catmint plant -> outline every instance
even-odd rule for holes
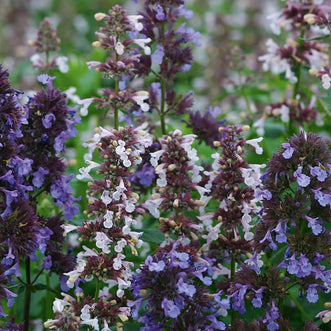
[[[143,26],[141,33],[151,40],[153,44],[152,54],[142,57],[140,67],[140,73],[145,76],[150,73],[154,73],[156,81],[150,86],[150,95],[159,96],[150,100],[150,106],[158,113],[161,123],[161,130],[162,134],[166,134],[166,116],[179,115],[185,114],[193,106],[192,91],[184,96],[181,94],[177,94],[173,86],[178,73],[188,71],[191,67],[193,58],[191,49],[188,43],[191,42],[199,46],[199,33],[195,31],[192,27],[187,27],[185,22],[179,27],[177,21],[182,17],[190,20],[193,16],[193,11],[186,9],[183,0],[173,1],[154,1],[146,0],[144,3],[144,9],[141,13],[142,17],[141,22]]]
[[[61,226],[64,222],[62,213],[54,214],[55,210],[47,215],[41,215],[38,206],[45,199],[52,198],[55,205],[59,206],[67,219],[71,219],[77,211],[77,206],[72,205],[77,199],[73,198],[71,188],[68,184],[71,178],[65,176],[66,167],[59,153],[64,151],[64,141],[74,136],[78,133],[73,126],[81,120],[75,115],[76,109],[68,107],[66,96],[53,87],[52,78],[45,74],[38,76],[38,80],[47,85],[47,89],[41,89],[24,104],[18,103],[17,95],[22,94],[11,89],[7,78],[9,74],[1,69],[1,95],[3,96],[1,104],[1,113],[5,124],[2,136],[1,146],[5,162],[2,162],[1,191],[5,198],[1,200],[1,219],[0,226],[2,279],[17,288],[17,282],[21,283],[25,289],[24,319],[23,330],[28,330],[30,315],[30,303],[32,291],[39,277],[43,272],[48,273],[55,272],[61,277],[63,272],[72,264],[72,258],[61,251],[64,245],[63,230]],[[2,295],[6,295],[9,307],[15,302],[9,296],[16,297],[13,291],[5,291]],[[39,266],[39,272],[34,275],[32,271],[32,264]],[[24,262],[25,267],[24,280],[19,268]]]
[[[115,5],[109,12],[109,14],[99,13],[95,15],[96,20],[104,22],[104,25],[96,34],[99,40],[93,43],[93,47],[100,47],[107,52],[105,62],[91,61],[87,63],[90,68],[96,68],[97,72],[103,72],[105,77],[111,79],[114,85],[113,87],[107,87],[101,91],[101,96],[92,100],[97,102],[96,108],[102,108],[107,110],[107,113],[114,115],[114,128],[118,130],[119,124],[119,113],[120,111],[126,115],[132,115],[132,112],[137,111],[148,112],[149,106],[146,101],[148,98],[148,92],[144,91],[137,91],[130,87],[129,83],[137,73],[137,67],[142,58],[141,50],[150,55],[150,48],[148,44],[151,42],[151,38],[140,38],[135,36],[144,28],[139,21],[142,16],[138,15],[129,16],[121,6]]]
[[[144,323],[142,330],[161,330],[165,328],[169,330],[195,330],[199,329],[210,330],[225,330],[226,326],[222,319],[226,315],[229,308],[229,301],[222,297],[222,291],[213,293],[211,289],[212,280],[210,274],[212,262],[201,256],[197,246],[193,244],[185,245],[180,238],[178,241],[169,244],[163,248],[159,248],[153,256],[149,255],[133,279],[132,288],[134,300],[128,304],[132,307],[132,317],[140,322]]]
[[[37,40],[31,40],[28,42],[30,46],[34,46],[36,49],[36,53],[32,55],[30,59],[32,63],[32,67],[42,72],[50,72],[50,70],[58,69],[59,71],[64,73],[68,72],[69,68],[67,64],[67,57],[63,56],[52,56],[52,52],[58,52],[59,48],[60,40],[57,35],[57,31],[51,23],[49,19],[45,18],[41,23],[37,31]]]
[[[280,46],[274,41],[270,39],[266,42],[268,53],[259,57],[259,59],[263,64],[264,71],[270,71],[274,74],[280,74],[284,76],[292,86],[292,96],[286,96],[281,102],[271,105],[266,108],[265,117],[273,117],[280,118],[282,122],[288,124],[288,131],[290,135],[295,131],[295,127],[314,121],[319,125],[322,120],[322,116],[317,109],[315,93],[301,87],[304,78],[304,74],[309,73],[323,78],[323,85],[327,86],[328,76],[323,70],[328,63],[329,58],[327,51],[328,45],[322,41],[327,38],[324,28],[329,32],[329,25],[328,18],[330,10],[328,6],[323,5],[321,1],[304,1],[294,0],[286,2],[282,11],[271,16],[272,22],[271,26],[275,35],[280,35],[283,28],[289,36],[284,46]]]
[[[77,286],[79,282],[89,282],[95,279],[96,283],[94,299],[84,295],[82,291],[76,288],[76,298],[68,300],[64,299],[56,299],[54,306],[55,319],[47,321],[45,325],[51,328],[68,328],[75,320],[77,325],[89,325],[97,329],[102,325],[114,325],[126,321],[130,315],[130,308],[126,306],[125,290],[131,285],[132,274],[130,269],[134,264],[126,259],[127,247],[134,256],[138,254],[137,250],[142,244],[140,237],[143,233],[135,231],[132,227],[138,222],[134,218],[145,211],[136,207],[139,196],[131,189],[128,177],[132,174],[131,167],[141,162],[140,154],[153,142],[145,131],[128,127],[110,131],[100,127],[94,137],[90,142],[90,147],[98,152],[101,162],[87,161],[88,167],[80,169],[79,179],[86,178],[90,180],[88,190],[89,204],[85,213],[89,219],[84,221],[81,226],[66,225],[66,231],[77,230],[81,240],[85,242],[94,243],[94,247],[90,248],[83,245],[84,250],[78,253],[75,269],[64,274],[68,277],[67,286],[71,288]],[[60,300],[66,300],[65,308],[57,309],[56,302],[63,302]],[[94,179],[90,173],[94,168],[98,168],[98,176]],[[107,314],[109,307],[112,307],[112,315]],[[66,315],[72,314],[72,318],[68,322]],[[116,284],[115,294],[112,289]]]
[[[233,308],[241,313],[245,313],[245,298],[250,297],[252,304],[255,308],[265,307],[265,317],[262,322],[270,330],[280,329],[281,317],[289,318],[285,309],[290,294],[296,304],[300,305],[296,298],[299,294],[305,296],[307,301],[313,304],[318,302],[320,293],[330,290],[331,273],[329,261],[330,232],[326,229],[331,217],[330,210],[330,153],[328,149],[328,142],[318,135],[301,131],[298,135],[294,136],[280,148],[270,161],[267,169],[263,177],[263,202],[261,219],[256,228],[254,240],[255,251],[252,257],[245,262],[245,266],[236,274],[232,289],[231,299],[236,300]],[[262,267],[259,255],[265,251],[268,257],[267,263],[273,265],[272,269]],[[304,317],[306,321],[313,318],[309,313],[303,310]],[[290,291],[294,287],[295,294]]]

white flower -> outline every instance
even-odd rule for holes
[[[80,109],[80,114],[83,116],[87,116],[88,112],[88,108],[91,104],[93,102],[93,98],[86,98],[88,99],[83,99],[78,101],[77,103],[82,106]]]
[[[85,304],[81,310],[81,313],[80,318],[83,320],[87,320],[91,318],[90,312],[91,306],[87,304]]]
[[[107,206],[112,200],[112,199],[109,194],[109,191],[104,190],[100,198],[101,198],[102,202]]]
[[[109,245],[112,240],[108,238],[108,236],[103,232],[96,232],[96,236],[95,238],[96,242],[96,246],[101,249],[105,254],[109,254],[110,252]]]
[[[149,211],[155,218],[159,218],[160,217],[160,213],[159,209],[158,209],[163,200],[163,198],[156,198],[158,199],[148,200],[145,202],[145,206]]]
[[[109,210],[107,210],[106,213],[103,218],[105,219],[103,220],[105,220],[103,224],[105,228],[111,228],[113,225],[113,221],[112,223],[113,217],[114,212]]]
[[[151,54],[151,50],[149,46],[146,46],[146,44],[151,42],[152,41],[151,38],[148,38],[144,39],[134,39],[133,42],[135,43],[142,48],[143,48],[146,55],[150,55]]]
[[[139,22],[138,21],[138,20],[143,18],[143,16],[141,15],[129,15],[127,16],[130,22],[134,27],[137,31],[141,31],[143,28],[143,24]]]
[[[124,51],[124,46],[119,40],[116,44],[115,49],[117,54],[119,55],[123,55]]]
[[[264,134],[264,124],[265,120],[264,117],[261,117],[261,118],[257,120],[257,121],[253,123],[253,127],[256,127],[257,129],[256,131],[258,135],[263,136]]]
[[[289,108],[287,106],[283,105],[282,105],[280,109],[281,120],[286,123],[287,122],[289,121]]]
[[[85,320],[81,323],[87,325],[88,325],[92,327],[93,327],[93,329],[98,331],[99,330],[99,326],[97,317],[94,317],[96,318]]]
[[[43,61],[41,57],[37,52],[36,54],[33,54],[30,58],[31,63],[32,61],[32,65],[41,65],[39,64],[44,62]]]
[[[262,154],[263,152],[263,151],[262,147],[261,147],[257,144],[263,140],[263,137],[259,137],[259,138],[252,139],[250,140],[246,140],[246,143],[254,147],[257,154]]]
[[[73,101],[75,103],[79,103],[81,100],[78,96],[74,94],[77,90],[76,87],[70,87],[70,88],[64,91],[64,92],[69,100]]]
[[[140,107],[142,111],[147,112],[149,109],[150,108],[148,103],[146,103],[143,101],[149,98],[149,93],[146,91],[138,91],[132,98]]]
[[[63,310],[65,306],[70,306],[70,303],[68,301],[61,299],[56,298],[53,303],[53,312],[56,313],[61,313]]]
[[[60,226],[64,229],[64,231],[63,235],[66,236],[68,233],[77,229],[77,226],[68,224],[69,225],[64,225]]]
[[[119,270],[122,266],[122,259],[123,259],[126,257],[122,254],[120,252],[114,260],[113,263],[113,267],[115,270]]]
[[[84,168],[80,168],[79,170],[80,174],[79,174],[75,177],[80,180],[85,179],[85,178],[93,180],[93,179],[89,174],[90,170],[99,166],[99,164],[95,162],[88,160],[86,160],[86,163],[90,165],[89,166]]]
[[[120,184],[116,187],[116,191],[112,194],[112,196],[115,201],[119,201],[122,196],[123,201],[124,200],[126,199],[126,195],[123,193],[127,190],[125,186],[124,187],[124,182],[122,178],[120,181]]]
[[[57,57],[55,61],[58,68],[60,72],[64,73],[68,72],[69,68],[68,63],[67,65],[68,58],[64,56],[59,56],[61,57]]]
[[[120,238],[122,239],[118,241],[114,248],[114,250],[118,253],[122,252],[123,249],[126,245],[127,244],[125,239],[124,238]]]
[[[326,89],[326,90],[330,88],[331,84],[331,77],[327,74],[323,74],[321,78],[323,88]]]
[[[164,154],[164,150],[160,150],[155,152],[154,152],[150,154],[151,158],[150,157],[150,162],[153,167],[157,167],[159,158]]]

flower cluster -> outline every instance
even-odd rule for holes
[[[109,12],[109,14],[99,13],[95,15],[96,20],[104,22],[104,25],[96,34],[99,40],[93,43],[93,47],[100,47],[108,53],[105,62],[91,61],[87,63],[90,68],[95,68],[99,72],[103,72],[105,77],[113,79],[115,84],[114,88],[106,88],[102,90],[102,94],[100,98],[93,98],[93,101],[97,102],[96,108],[103,108],[115,115],[115,128],[118,128],[118,113],[119,109],[126,114],[136,111],[148,112],[149,106],[146,101],[148,98],[148,93],[144,91],[136,91],[128,85],[137,73],[137,68],[142,58],[141,49],[146,54],[150,54],[150,47],[147,45],[151,42],[151,38],[138,38],[139,31],[141,31],[143,27],[139,21],[142,15],[133,16],[127,15],[126,11],[120,6],[116,4]]]
[[[1,123],[3,127],[1,135],[1,159],[0,163],[1,171],[1,202],[0,243],[1,280],[16,286],[16,278],[21,277],[19,268],[24,259],[26,264],[25,281],[20,280],[26,287],[26,297],[31,296],[31,287],[45,269],[61,275],[72,265],[72,258],[62,252],[64,242],[62,224],[62,213],[48,218],[55,210],[49,212],[46,217],[42,216],[37,204],[44,199],[48,199],[48,193],[52,196],[56,205],[60,206],[66,218],[71,219],[77,211],[77,207],[72,205],[76,200],[71,194],[71,188],[68,183],[71,177],[65,177],[65,165],[59,154],[64,151],[64,141],[76,135],[74,125],[78,123],[79,119],[75,114],[76,109],[68,107],[66,96],[52,86],[52,78],[45,74],[38,77],[39,81],[47,84],[47,89],[42,89],[29,99],[27,103],[19,104],[17,96],[21,94],[10,88],[7,72],[0,67],[1,104]],[[40,271],[32,282],[30,276],[30,260],[40,265]],[[6,296],[8,307],[14,303],[11,297],[18,296],[5,288],[1,295],[1,299]],[[29,321],[27,319],[24,327],[28,326]]]
[[[315,100],[307,101],[316,93],[310,93],[300,88],[301,80],[304,69],[312,75],[320,77],[324,88],[328,88],[329,81],[328,74],[326,70],[329,59],[329,56],[327,51],[328,45],[322,42],[325,34],[325,28],[329,34],[329,7],[322,5],[320,1],[299,1],[293,0],[286,3],[282,11],[270,17],[273,20],[271,26],[275,34],[280,34],[282,28],[286,30],[289,35],[284,46],[280,46],[271,39],[266,40],[267,54],[260,56],[259,59],[263,64],[263,71],[270,71],[274,74],[280,74],[293,85],[292,99],[287,97],[280,102],[266,107],[266,117],[271,116],[278,117],[284,122],[289,124],[289,135],[294,134],[293,123],[300,125],[304,123],[310,123],[314,119],[319,126],[321,122],[321,115],[317,111],[314,104]]]
[[[57,56],[50,58],[51,52],[55,52],[59,51],[60,40],[57,36],[57,32],[47,17],[40,23],[39,29],[37,31],[37,39],[33,41],[29,41],[29,45],[36,47],[36,53],[31,56],[32,66],[33,68],[48,72],[52,69],[58,69],[59,71],[64,73],[68,72],[69,68],[67,64],[67,57],[63,56]]]
[[[178,235],[194,236],[191,232],[200,231],[201,227],[193,221],[193,217],[186,218],[181,215],[183,210],[189,211],[196,210],[204,202],[197,199],[198,192],[202,198],[206,190],[197,184],[201,181],[201,176],[199,173],[203,168],[195,164],[198,160],[197,151],[191,147],[195,137],[194,135],[183,135],[179,129],[162,138],[159,140],[161,147],[158,151],[151,153],[150,163],[155,167],[155,172],[157,176],[156,184],[157,186],[150,199],[147,200],[144,205],[153,216],[158,219],[162,211],[162,216],[169,216],[160,219],[162,225],[161,228],[168,236],[172,230]],[[171,215],[172,212],[176,215]]]
[[[171,330],[195,330],[199,329],[208,330],[225,330],[225,323],[218,319],[226,316],[229,308],[229,303],[227,299],[223,299],[221,291],[216,293],[211,292],[210,287],[212,283],[211,274],[211,262],[201,257],[196,247],[190,245],[184,246],[179,241],[160,249],[152,256],[148,256],[134,278],[131,286],[135,300],[129,303],[132,308],[132,316],[134,319],[144,323],[142,330],[161,330],[165,328]]]
[[[307,302],[314,303],[318,301],[320,291],[326,291],[331,286],[331,273],[328,265],[324,263],[330,257],[330,234],[326,227],[326,223],[331,221],[330,206],[331,201],[330,180],[330,153],[327,148],[327,143],[320,137],[314,134],[307,134],[302,131],[299,135],[292,137],[271,159],[267,170],[263,177],[263,212],[261,221],[257,225],[254,240],[256,251],[237,274],[231,288],[233,308],[241,313],[245,313],[245,297],[252,296],[251,302],[255,308],[270,307],[266,312],[264,323],[268,322],[267,330],[276,330],[280,328],[278,324],[280,313],[274,303],[282,301],[291,287],[296,286],[298,291],[306,293]],[[283,257],[278,266],[273,269],[262,270],[259,261],[259,254],[264,250],[279,251]]]
[[[132,254],[137,255],[137,250],[142,244],[140,237],[142,233],[134,231],[131,227],[136,224],[135,215],[140,212],[136,206],[139,196],[132,190],[128,178],[132,174],[131,167],[141,163],[140,154],[144,153],[146,148],[152,144],[152,140],[145,131],[128,127],[110,131],[100,127],[94,137],[89,143],[91,150],[97,150],[102,163],[97,163],[91,160],[87,160],[88,167],[80,169],[79,179],[86,178],[93,181],[89,183],[88,193],[89,197],[89,204],[86,211],[89,220],[85,220],[82,225],[77,227],[77,231],[80,235],[80,239],[95,244],[94,250],[83,245],[84,250],[77,254],[76,268],[64,274],[68,276],[67,285],[71,289],[81,281],[92,281],[94,277],[97,282],[104,285],[103,289],[96,291],[93,307],[106,300],[113,301],[113,294],[108,291],[116,284],[118,287],[116,293],[117,298],[124,298],[125,290],[131,285],[131,269],[132,263],[125,260],[126,248],[130,248]],[[94,309],[96,325],[112,322],[102,314],[98,315],[97,311]],[[77,321],[82,324],[86,323],[82,315],[85,306],[81,306]],[[98,168],[99,179],[94,179],[90,173],[94,168]],[[120,319],[124,308],[127,316],[130,309],[118,306],[118,315]],[[68,224],[65,229],[72,232],[76,227]],[[121,300],[112,304],[114,309],[116,304],[126,305]],[[58,314],[63,312],[54,312]],[[67,313],[66,309],[63,313]]]
[[[245,153],[244,148],[248,145],[254,146],[258,154],[262,154],[262,149],[258,144],[263,138],[247,140],[241,136],[242,132],[249,127],[239,127],[228,125],[229,126],[219,127],[219,131],[221,135],[220,139],[214,142],[214,146],[221,150],[213,154],[214,161],[212,165],[212,171],[206,172],[208,180],[204,186],[207,192],[205,199],[206,203],[206,207],[200,209],[201,214],[199,218],[204,224],[206,234],[202,236],[207,240],[203,247],[207,250],[209,256],[215,258],[220,265],[227,262],[232,259],[240,261],[242,255],[251,252],[253,235],[252,229],[254,216],[260,209],[258,203],[264,193],[260,189],[260,172],[264,165],[249,165],[245,159]],[[218,208],[210,205],[216,200]]]
[[[12,168],[16,169],[26,176],[26,182],[30,185],[37,191],[39,190],[38,195],[44,192],[49,192],[56,204],[64,209],[64,215],[66,219],[71,219],[77,212],[79,208],[73,204],[77,199],[72,196],[72,190],[69,183],[73,176],[65,176],[65,165],[59,154],[64,151],[65,145],[65,141],[77,135],[77,131],[75,127],[80,121],[80,117],[76,115],[77,107],[72,108],[68,106],[67,96],[58,89],[54,88],[53,81],[54,77],[50,77],[46,74],[38,75],[38,80],[47,86],[45,89],[41,89],[32,97],[24,107],[25,114],[24,133],[20,140],[23,146],[22,153],[27,157],[24,161],[19,157],[13,159],[10,164]],[[27,176],[30,172],[32,176]]]

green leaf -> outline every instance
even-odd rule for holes
[[[47,290],[54,293],[59,296],[60,294],[59,292],[51,288],[51,287],[41,283],[36,283],[38,284],[35,284],[32,288],[33,291],[40,290]]]
[[[143,233],[142,237],[141,237],[143,241],[152,242],[159,244],[163,242],[165,238],[163,233],[158,229],[157,228],[153,228],[151,229],[142,229]]]

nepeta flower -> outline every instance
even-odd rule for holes
[[[213,108],[211,106],[203,115],[198,111],[195,112],[189,111],[189,117],[188,121],[185,121],[187,127],[192,128],[193,133],[196,135],[200,143],[204,142],[211,147],[215,149],[214,141],[221,139],[222,135],[223,134],[219,131],[219,127],[224,124],[224,120],[215,120],[220,114],[222,110],[218,107]]]
[[[330,244],[330,234],[325,229],[325,224],[331,220],[330,207],[330,183],[331,178],[329,165],[331,160],[331,156],[327,146],[327,142],[317,135],[306,133],[302,131],[297,136],[293,136],[273,157],[269,162],[269,166],[264,177],[264,186],[272,195],[272,199],[264,199],[262,219],[257,226],[255,238],[255,246],[258,252],[267,247],[277,250],[282,246],[286,247],[284,258],[277,268],[285,268],[290,276],[290,281],[300,283],[300,289],[307,292],[307,299],[312,302],[316,300],[317,290],[321,288],[322,283],[331,284],[330,270],[324,264],[320,256],[326,257],[330,254],[326,249]]]
[[[198,256],[195,246],[183,246],[179,243],[173,243],[158,251],[154,256],[148,256],[145,261],[144,265],[138,270],[131,287],[133,291],[134,299],[129,305],[132,307],[132,315],[134,319],[145,324],[144,330],[160,330],[163,328],[174,330],[182,328],[189,329],[195,329],[202,328],[205,330],[225,330],[225,324],[217,318],[226,315],[229,304],[228,300],[221,298],[221,292],[213,294],[209,291],[207,286],[211,285],[211,279],[209,276],[210,262]]]
[[[66,63],[68,59],[63,56],[50,58],[50,53],[59,51],[60,40],[57,36],[57,32],[47,17],[40,23],[37,33],[37,39],[33,41],[29,41],[29,46],[35,46],[37,53],[31,56],[32,66],[34,68],[48,71],[52,69],[58,68],[60,72],[66,73],[69,69],[68,65]]]

